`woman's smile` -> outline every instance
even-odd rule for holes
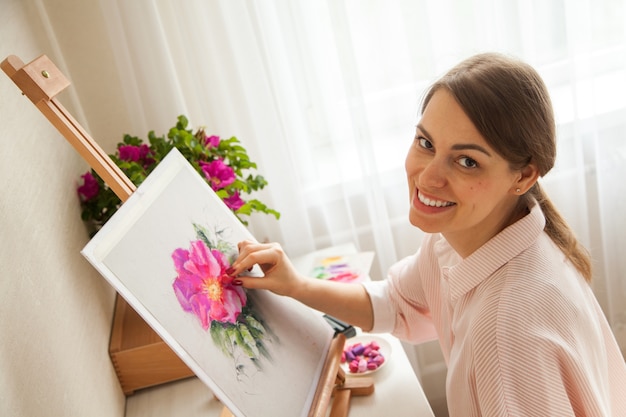
[[[418,189],[417,192],[417,197],[419,201],[424,205],[430,207],[443,208],[451,206],[455,204],[455,203],[448,201],[441,200],[434,197],[428,197],[425,195]]]
[[[423,192],[416,188],[415,190],[413,202],[414,209],[426,215],[433,215],[440,214],[447,212],[451,210],[453,206],[456,206],[456,203],[439,198],[437,198],[431,195],[424,194]]]

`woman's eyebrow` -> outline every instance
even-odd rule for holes
[[[490,157],[492,156],[490,152],[488,150],[481,146],[476,144],[456,144],[452,146],[453,151],[454,150],[475,150],[483,153]]]
[[[475,150],[481,152],[490,157],[492,156],[488,150],[482,146],[476,144],[470,143],[466,144],[460,143],[461,144],[456,144],[452,146],[452,150]],[[433,137],[424,127],[421,123],[416,126],[422,133],[430,139]]]
[[[429,132],[425,129],[421,123],[419,123],[416,127],[428,137],[432,137]]]

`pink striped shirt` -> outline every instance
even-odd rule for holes
[[[399,262],[390,268],[388,279],[364,284],[370,295],[374,311],[374,332],[390,332],[401,339],[416,343],[438,338],[448,366],[446,386],[449,412],[451,417],[492,416],[626,416],[626,364],[606,319],[589,286],[544,232],[545,218],[536,203],[530,214],[504,230],[467,258],[462,259],[439,234],[427,235],[418,253]]]

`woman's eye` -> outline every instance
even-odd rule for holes
[[[429,140],[425,138],[420,136],[421,137],[417,137],[417,139],[419,146],[425,149],[429,149],[427,150],[433,149],[433,145],[432,144]]]
[[[474,160],[472,158],[466,157],[461,157],[460,159],[459,157],[458,163],[462,166],[466,168],[474,168],[478,167],[478,163]]]

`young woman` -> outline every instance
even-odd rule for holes
[[[401,339],[416,343],[438,338],[448,365],[447,394],[450,416],[626,416],[626,366],[613,334],[588,284],[592,275],[590,257],[537,183],[554,165],[556,150],[555,123],[547,89],[535,70],[526,64],[499,54],[481,54],[463,61],[430,87],[425,96],[420,121],[406,159],[411,223],[427,233],[418,252],[392,266],[386,280],[352,285],[304,278],[296,271],[278,244],[239,243],[240,255],[231,272],[236,275],[257,263],[264,269],[265,278],[236,277],[236,283],[247,288],[262,288],[285,295],[372,332],[390,332]]]

